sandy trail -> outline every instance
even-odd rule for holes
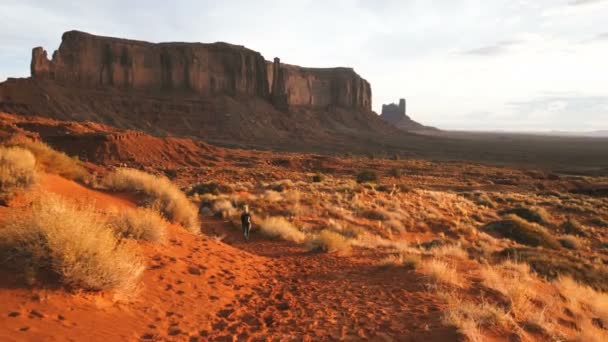
[[[308,252],[301,246],[282,241],[271,241],[254,232],[249,243],[243,241],[239,231],[220,221],[208,219],[204,222],[205,231],[212,236],[226,234],[225,242],[243,250],[266,258],[268,271],[263,274],[260,283],[254,287],[252,293],[238,299],[218,313],[213,324],[214,330],[205,333],[211,339],[230,340],[226,333],[256,339],[307,340],[311,341],[328,340],[355,340],[444,341],[457,340],[456,331],[441,325],[440,318],[441,302],[424,288],[424,279],[413,271],[375,266],[372,258],[363,251],[355,251],[351,257],[345,257],[329,254]],[[241,322],[232,332],[224,329],[234,322]],[[252,262],[250,268],[257,268]]]

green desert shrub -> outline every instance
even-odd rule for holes
[[[372,182],[374,182],[378,180],[377,172],[369,170],[366,170],[359,172],[356,177],[356,181],[359,183]]]
[[[166,234],[168,226],[168,222],[155,210],[148,208],[140,208],[132,209],[128,208],[124,210],[111,212],[108,219],[109,223],[116,233],[123,237],[138,240],[142,240],[154,242],[164,242],[166,238]]]
[[[21,191],[28,190],[35,182],[35,172],[36,160],[32,153],[24,149],[16,147],[0,147],[0,200],[4,201]]]
[[[538,224],[527,221],[515,215],[507,215],[503,220],[492,222],[485,226],[486,230],[501,237],[513,240],[521,244],[532,246],[541,246],[549,248],[559,248],[560,245],[556,239],[543,227]]]
[[[300,243],[304,242],[307,236],[302,232],[289,221],[282,217],[270,217],[263,220],[260,224],[260,231],[265,235],[274,238],[280,238],[284,240],[293,242]]]
[[[144,206],[157,209],[160,212],[170,221],[181,225],[189,231],[196,234],[200,233],[200,222],[198,216],[198,209],[175,184],[165,177],[152,175],[138,170],[126,168],[119,168],[107,176],[104,181],[105,186],[115,191],[126,191],[135,192],[143,196],[143,202]]]
[[[59,175],[66,178],[79,181],[86,181],[90,176],[79,160],[70,157],[64,153],[55,150],[43,142],[33,140],[25,137],[18,136],[12,138],[4,144],[8,146],[20,147],[29,151],[36,157],[37,166],[46,172]]]
[[[504,215],[508,215],[513,214],[530,222],[541,224],[545,224],[549,223],[550,217],[548,213],[542,208],[535,208],[519,207],[508,209],[499,212],[499,214]]]
[[[351,250],[351,244],[349,240],[342,235],[336,232],[327,229],[323,230],[318,234],[309,239],[308,244],[308,249],[312,251],[321,251],[330,253],[335,252],[342,254],[348,254]]]
[[[46,275],[43,279],[57,279],[66,286],[74,289],[97,290],[113,289],[128,291],[135,288],[144,270],[144,265],[134,245],[124,240],[119,240],[104,218],[91,207],[80,207],[70,203],[58,196],[47,194],[35,200],[31,208],[22,212],[13,212],[0,232],[0,255],[3,267],[11,267],[21,271],[26,276]]]

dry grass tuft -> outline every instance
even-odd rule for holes
[[[10,148],[0,147],[0,200],[5,200],[11,197],[17,193],[29,189],[35,182],[35,168],[36,160],[32,153],[27,150],[21,148],[15,147]]]
[[[109,222],[114,231],[126,238],[156,242],[164,242],[166,238],[167,228],[169,223],[155,210],[148,208],[138,208],[134,210],[129,209],[110,213],[109,218]]]
[[[55,150],[44,143],[20,136],[16,136],[6,142],[5,145],[19,147],[29,150],[35,157],[38,165],[45,172],[56,174],[69,179],[80,181],[85,181],[90,177],[89,173],[84,169],[78,160],[70,157],[64,153]]]
[[[306,235],[299,230],[291,223],[282,217],[270,217],[263,220],[260,224],[260,228],[262,233],[270,237],[277,238],[298,243],[303,243],[306,239]]]
[[[350,253],[352,247],[350,241],[342,235],[336,232],[326,229],[321,231],[318,235],[313,236],[308,242],[308,246],[309,250],[318,250],[331,253],[336,252],[342,254],[346,254]]]
[[[508,312],[490,303],[483,300],[476,302],[465,300],[453,293],[441,293],[441,295],[447,301],[448,305],[444,312],[442,319],[443,323],[448,326],[453,326],[470,341],[477,341],[481,342],[486,340],[480,329],[486,328],[498,327],[508,331],[513,331],[517,326],[510,316]]]
[[[227,218],[232,217],[236,215],[236,210],[230,201],[226,199],[221,199],[214,201],[212,205],[212,210],[214,214],[222,218]]]
[[[45,195],[34,201],[32,208],[25,212],[13,213],[4,228],[0,230],[0,248],[4,265],[13,265],[25,274],[32,274],[36,275],[48,273],[68,287],[89,290],[115,289],[129,292],[135,289],[139,279],[145,268],[133,245],[117,239],[105,220],[92,207],[78,207],[55,195]]]
[[[418,268],[421,262],[421,259],[419,255],[411,254],[396,254],[398,255],[393,255],[386,258],[380,261],[378,265],[380,266],[387,267],[393,266],[400,267],[407,269],[413,270]]]
[[[196,234],[200,234],[200,222],[198,216],[198,209],[186,196],[181,190],[168,179],[164,177],[152,175],[138,170],[125,168],[119,168],[105,178],[104,183],[108,188],[117,191],[132,191],[137,192],[145,196],[145,206],[158,209],[166,218],[173,222],[181,225],[189,231]]]
[[[449,285],[457,287],[462,287],[464,284],[464,282],[454,265],[442,260],[435,258],[423,261],[420,267],[420,271],[430,277],[432,281],[432,285],[436,286],[441,284],[445,285]]]

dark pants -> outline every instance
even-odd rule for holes
[[[244,224],[246,225],[242,225],[243,233],[245,240],[248,241],[249,239],[249,234],[251,226],[250,224]]]

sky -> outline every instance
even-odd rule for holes
[[[185,0],[163,1],[92,0],[88,1],[58,0],[0,0],[0,82],[9,77],[28,77],[32,46],[43,46],[50,54],[59,46],[62,32],[74,29],[102,35],[158,42],[169,41],[213,42],[222,41],[245,46],[262,53],[267,60],[279,56],[283,62],[311,67],[350,66],[372,84],[373,109],[379,112],[382,105],[407,98],[409,115],[419,122],[445,129],[523,131],[581,131],[608,130],[608,0],[302,0],[298,1],[270,0]]]

